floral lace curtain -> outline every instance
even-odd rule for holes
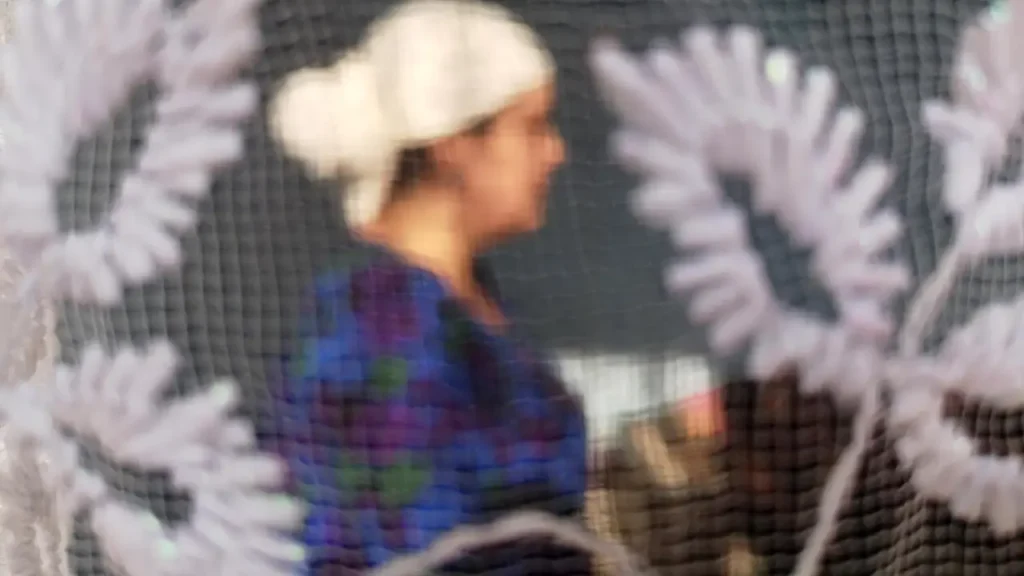
[[[65,547],[68,522],[63,522],[54,496],[43,484],[39,469],[47,463],[39,459],[29,446],[13,442],[6,425],[0,425],[0,576],[55,576],[67,574]],[[4,343],[0,357],[0,386],[29,379],[47,380],[54,368],[57,346],[54,328],[54,314],[52,308],[40,306],[33,310],[29,329],[21,334],[10,333],[12,321],[16,314],[26,312],[17,301],[16,289],[25,274],[4,247],[0,245],[0,343]],[[0,0],[0,43],[7,43],[11,33],[11,15],[15,0]],[[0,134],[0,147],[4,136]]]

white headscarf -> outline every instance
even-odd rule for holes
[[[301,161],[318,177],[346,176],[351,182],[344,196],[345,219],[350,226],[374,221],[384,206],[401,150],[422,146],[467,129],[508,106],[517,97],[552,80],[555,70],[553,59],[533,30],[502,7],[473,0],[411,0],[401,4],[372,24],[362,43],[329,68],[300,70],[288,76],[268,108],[271,131],[288,154]]]

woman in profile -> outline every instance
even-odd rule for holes
[[[300,349],[289,359],[288,379],[272,400],[273,441],[289,462],[297,489],[312,507],[304,530],[309,574],[347,574],[384,564],[398,556],[422,549],[456,526],[488,522],[515,509],[538,509],[566,517],[581,513],[586,482],[584,414],[563,385],[514,338],[500,300],[474,266],[479,254],[512,237],[537,230],[544,222],[549,176],[564,160],[563,142],[551,118],[555,97],[555,64],[535,33],[503,8],[471,0],[414,0],[402,3],[372,24],[362,42],[329,68],[300,70],[287,78],[269,106],[271,130],[284,150],[322,178],[343,177],[344,218],[357,240],[349,266],[319,276],[300,326]],[[589,573],[589,563],[581,555],[545,541],[522,541],[478,551],[445,568],[446,572],[520,575]]]

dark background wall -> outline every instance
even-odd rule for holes
[[[542,33],[555,53],[561,69],[559,122],[568,140],[571,160],[556,178],[547,229],[493,254],[494,264],[519,317],[543,344],[589,351],[702,350],[702,335],[687,324],[680,305],[668,300],[661,287],[661,269],[669,255],[666,239],[637,225],[627,209],[626,194],[635,182],[610,162],[604,149],[611,122],[595,97],[584,61],[589,40],[599,33],[612,33],[638,49],[657,36],[674,37],[683,27],[696,23],[747,23],[761,28],[770,44],[792,46],[809,65],[826,64],[837,70],[844,100],[866,109],[870,126],[864,147],[877,156],[890,157],[901,172],[890,197],[911,219],[906,252],[916,265],[930,270],[935,250],[948,238],[949,222],[936,205],[937,164],[917,119],[919,100],[943,92],[942,74],[950,63],[956,24],[981,2],[942,0],[881,1],[727,0],[504,0]],[[335,183],[311,183],[294,163],[284,160],[267,136],[262,113],[249,125],[246,160],[223,173],[203,207],[200,233],[187,239],[188,260],[181,274],[131,294],[124,308],[106,316],[76,308],[69,313],[67,336],[75,342],[91,334],[136,338],[164,332],[188,347],[200,374],[232,372],[241,378],[258,369],[260,357],[278,352],[290,329],[296,300],[311,276],[344,250],[346,239],[334,216]],[[267,96],[284,75],[300,66],[326,64],[359,39],[364,26],[391,1],[268,0],[263,10],[265,53],[252,72]],[[142,90],[109,130],[81,148],[75,178],[67,185],[63,208],[69,227],[94,221],[107,205],[119,173],[129,162],[148,118],[148,91]],[[828,310],[795,252],[771,223],[754,220],[752,230],[768,261],[781,296],[792,303]]]
[[[784,44],[797,50],[807,63],[831,65],[838,73],[844,99],[865,108],[871,125],[865,147],[894,161],[901,173],[890,199],[908,215],[912,227],[903,251],[919,269],[929,270],[949,233],[948,218],[937,208],[936,185],[941,173],[917,119],[920,99],[943,92],[943,71],[949,67],[957,25],[983,3],[972,0],[509,0],[505,2],[540,31],[554,51],[561,69],[559,122],[568,140],[571,162],[558,176],[547,229],[492,256],[505,293],[512,299],[518,318],[543,345],[582,351],[648,354],[703,351],[702,334],[686,323],[682,306],[667,299],[661,287],[661,268],[669,254],[665,239],[640,227],[627,211],[626,193],[634,183],[607,160],[605,146],[610,118],[595,99],[584,57],[594,34],[611,32],[636,49],[658,35],[675,36],[684,25],[744,23],[760,27],[771,44]],[[82,339],[98,337],[110,343],[166,334],[182,347],[188,359],[182,374],[182,388],[219,376],[234,375],[258,402],[265,385],[267,359],[281,352],[289,339],[299,298],[312,275],[345,250],[345,237],[334,218],[333,185],[310,183],[295,164],[284,160],[268,139],[262,114],[249,124],[246,160],[225,171],[202,206],[203,221],[197,234],[187,239],[188,262],[180,274],[130,294],[123,306],[108,313],[80,308],[68,309],[63,329],[67,357],[73,358]],[[391,2],[386,0],[267,0],[261,13],[266,52],[251,71],[266,95],[289,72],[301,66],[325,64],[357,40],[366,24]],[[108,130],[83,145],[62,201],[68,227],[82,226],[95,220],[108,203],[119,174],[131,159],[147,120],[150,93],[144,88]],[[772,278],[784,300],[827,312],[828,306],[805,272],[802,254],[792,250],[771,222],[755,221],[751,229],[771,264]],[[126,491],[172,517],[186,509],[181,500],[170,496],[160,479],[109,468]],[[72,552],[79,573],[98,573],[95,551],[86,540],[77,540]]]

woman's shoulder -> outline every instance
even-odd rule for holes
[[[425,335],[434,333],[441,326],[446,298],[444,288],[432,275],[393,256],[370,251],[351,254],[316,276],[312,293],[303,316],[305,322],[315,322],[316,328],[306,327],[305,332],[333,338],[332,342],[345,341],[367,353],[385,355],[408,349],[412,342],[426,342]]]
[[[445,298],[443,287],[429,274],[393,256],[369,249],[358,249],[335,262],[317,275],[313,284],[313,294],[315,302],[334,301],[344,297],[353,312],[370,312],[395,306],[411,304],[426,305],[432,303],[436,306]]]

